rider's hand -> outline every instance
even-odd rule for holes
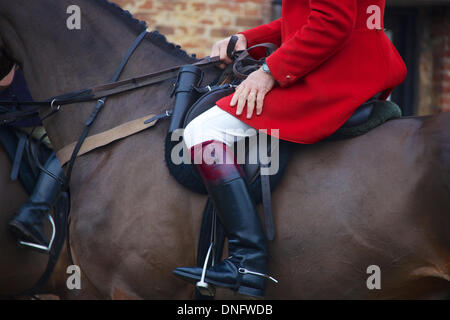
[[[221,63],[220,68],[224,69],[226,66],[226,64],[230,64],[232,62],[231,60],[227,55],[227,48],[231,37],[222,40],[215,43],[212,48],[210,56],[213,57],[220,56],[220,60],[224,62],[226,63],[222,65]],[[235,34],[238,38],[238,40],[235,47],[235,51],[243,50],[247,49],[247,41],[246,37],[242,34]]]
[[[251,119],[256,104],[256,114],[259,115],[262,113],[263,103],[266,94],[275,86],[276,82],[272,76],[266,73],[261,68],[250,74],[239,86],[238,86],[230,103],[230,106],[234,107],[237,103],[236,115],[241,115],[245,105],[247,102],[247,118]]]

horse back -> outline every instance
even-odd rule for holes
[[[286,281],[304,289],[304,298],[312,297],[306,292],[314,292],[314,298],[331,297],[343,298],[342,288],[349,288],[349,297],[356,296],[368,298],[412,297],[412,293],[399,288],[405,288],[418,278],[432,277],[444,279],[450,275],[450,241],[448,233],[450,226],[450,206],[448,194],[448,178],[443,178],[448,166],[448,115],[430,117],[411,117],[392,120],[360,137],[339,141],[324,142],[313,145],[299,145],[293,154],[284,180],[273,196],[277,238],[270,248],[278,264],[271,265],[272,274],[279,275],[280,283]],[[367,267],[375,264],[380,267],[384,276],[384,290],[378,292],[366,290]],[[296,264],[297,272],[294,278],[290,275],[284,278],[283,268]],[[435,270],[421,274],[422,270]],[[345,277],[354,277],[348,282]],[[314,283],[306,279],[317,279]],[[327,288],[322,293],[320,287]],[[431,135],[428,131],[432,131],[436,136]]]

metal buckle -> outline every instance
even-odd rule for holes
[[[56,99],[53,99],[50,106],[52,111],[59,111],[61,106],[62,105],[57,105],[56,109],[54,106],[54,102],[55,104]]]
[[[278,280],[266,274],[261,273],[252,271],[249,270],[241,267],[241,268],[238,269],[238,272],[242,274],[250,274],[263,277],[268,279],[276,283],[278,283]]]

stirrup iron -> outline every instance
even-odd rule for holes
[[[208,296],[214,296],[216,291],[215,287],[209,284],[205,281],[207,266],[208,268],[208,263],[211,252],[213,247],[214,247],[214,243],[212,242],[211,241],[205,260],[203,267],[201,279],[196,283],[196,287],[200,293],[201,295]]]
[[[197,289],[201,295],[213,297],[216,291],[215,287],[209,284],[205,281],[206,275],[206,271],[208,267],[208,263],[211,255],[212,257],[211,265],[214,266],[214,262],[215,258],[213,249],[215,248],[216,238],[216,228],[217,216],[214,208],[213,210],[212,222],[211,231],[211,242],[204,262],[201,279],[196,284]]]
[[[34,243],[33,242],[19,241],[19,244],[22,246],[29,247],[38,251],[41,253],[44,253],[49,254],[51,250],[55,236],[56,231],[55,224],[53,218],[50,213],[49,213],[47,217],[52,227],[52,233],[48,246],[45,246]]]

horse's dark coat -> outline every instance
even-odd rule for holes
[[[434,297],[450,290],[450,219],[448,142],[450,117],[448,113],[431,117],[394,120],[358,138],[299,147],[294,153],[284,179],[273,197],[277,238],[270,246],[270,273],[280,281],[278,286],[269,284],[266,297],[280,299],[317,298],[419,298]],[[167,129],[167,122],[156,127],[80,157],[73,171],[71,225],[72,243],[76,261],[83,271],[81,296],[108,298],[127,296],[133,298],[188,298],[192,296],[192,287],[170,274],[175,267],[194,265],[197,239],[205,197],[187,191],[176,183],[168,173],[164,161],[164,139]],[[126,51],[137,35],[136,25],[117,8],[108,6],[105,1],[41,0],[0,0],[0,42],[22,68],[34,99],[41,99],[108,81]],[[167,109],[172,83],[168,81],[162,84],[110,99],[92,130],[92,134],[104,131],[119,124]],[[187,63],[193,59],[163,41],[162,37],[152,34],[140,46],[127,66],[123,78],[159,70],[165,67]],[[8,278],[0,278],[0,288],[12,290],[29,282],[40,273],[33,268],[39,258],[19,251],[5,233],[0,233],[1,253],[0,272]],[[76,140],[93,107],[93,103],[82,103],[65,109],[45,123],[53,146],[58,149]],[[2,205],[1,220],[4,225],[24,195],[4,179],[0,201],[15,200],[14,205]],[[72,4],[80,5],[83,15],[82,29],[75,32],[65,29],[66,7]],[[63,259],[49,284],[49,290],[67,298],[72,293],[65,291],[65,262]],[[367,287],[367,267],[376,264],[382,269],[382,290],[370,291]],[[212,68],[207,71],[207,78],[214,79],[219,71]],[[231,297],[228,292],[220,291],[219,298]]]

